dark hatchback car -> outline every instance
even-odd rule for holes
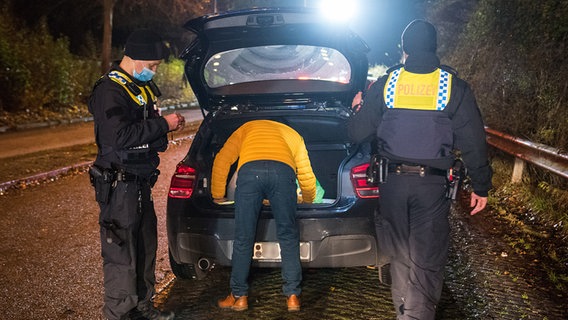
[[[317,12],[300,9],[255,9],[200,17],[186,23],[185,28],[194,33],[194,39],[181,55],[185,62],[185,72],[205,116],[187,155],[178,165],[171,182],[167,207],[167,229],[171,266],[176,277],[201,279],[214,265],[230,266],[234,233],[234,204],[221,205],[213,203],[210,190],[212,164],[216,154],[233,131],[245,122],[258,119],[267,119],[287,124],[303,135],[314,172],[325,192],[322,201],[312,204],[298,204],[297,215],[300,232],[302,267],[346,267],[376,264],[377,254],[373,217],[378,195],[378,188],[367,184],[365,172],[369,162],[370,144],[355,145],[349,141],[346,128],[353,96],[365,86],[368,66],[366,44],[345,26],[333,25],[321,19]],[[253,267],[279,267],[281,260],[270,204],[265,203],[261,212],[253,255]],[[227,197],[234,195],[234,181],[229,174]]]

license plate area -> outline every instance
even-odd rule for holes
[[[280,247],[278,242],[255,242],[253,249],[253,260],[261,262],[281,262]],[[311,257],[310,242],[300,242],[300,261],[310,261]]]

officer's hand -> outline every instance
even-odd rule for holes
[[[362,100],[362,93],[360,90],[354,97],[352,103],[352,109],[354,112],[358,112],[361,106]]]
[[[473,209],[470,213],[471,215],[475,215],[477,213],[481,211],[486,207],[487,201],[487,197],[483,197],[479,196],[473,192],[472,191],[471,196],[470,207],[473,207]]]
[[[179,130],[184,128],[185,122],[185,118],[181,115],[177,113],[172,113],[174,114],[169,114],[165,116],[164,117],[168,124],[169,131]]]

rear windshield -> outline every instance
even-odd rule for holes
[[[338,51],[330,48],[302,45],[273,45],[269,46],[250,47],[221,52],[211,57],[206,63],[204,73],[206,83],[211,88],[216,88],[236,84],[257,81],[280,80],[317,80],[345,84],[349,83],[351,76],[351,68],[346,58]]]

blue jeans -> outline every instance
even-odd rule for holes
[[[248,277],[251,265],[257,225],[263,199],[269,199],[271,211],[276,223],[277,238],[280,246],[282,262],[283,293],[287,296],[294,294],[299,295],[301,291],[300,285],[302,278],[302,271],[300,262],[299,243],[299,232],[295,217],[297,204],[295,173],[291,167],[283,163],[275,161],[253,161],[243,165],[239,170],[235,195],[235,239],[233,244],[232,267],[230,282],[232,293],[236,296],[248,295]]]

